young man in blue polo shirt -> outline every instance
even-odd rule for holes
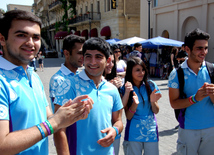
[[[76,35],[69,35],[65,37],[63,41],[63,50],[65,58],[65,61],[61,66],[60,70],[55,73],[51,78],[49,84],[49,94],[53,112],[54,112],[54,106],[53,102],[55,98],[56,91],[57,89],[68,76],[73,76],[77,73],[80,73],[77,71],[78,67],[83,67],[83,60],[82,47],[85,40],[84,38]]]
[[[66,129],[62,130],[58,132],[59,136],[55,140],[56,145],[61,145],[61,147],[58,147],[58,153],[69,153],[65,151],[69,147],[70,154],[75,155],[93,155],[97,154],[102,155],[112,155],[114,151],[113,148],[113,142],[116,136],[122,131],[123,127],[121,116],[123,107],[119,93],[116,87],[112,84],[108,82],[104,79],[102,75],[106,65],[111,59],[109,58],[110,52],[110,48],[107,42],[100,38],[91,38],[84,43],[83,48],[84,63],[85,69],[78,74],[72,77],[67,78],[61,86],[57,89],[57,93],[54,101],[56,109],[63,105],[67,100],[69,98],[74,98],[80,95],[84,95],[86,94],[92,98],[94,102],[93,109],[85,120],[76,122],[76,123]]]
[[[47,155],[49,154],[48,147],[48,140],[47,136],[52,134],[62,128],[64,128],[72,124],[78,120],[86,118],[92,106],[93,101],[87,96],[82,96],[73,100],[73,102],[69,101],[57,111],[55,115],[52,114],[49,108],[42,83],[37,74],[33,71],[33,67],[28,66],[29,63],[40,49],[41,41],[41,20],[32,13],[20,10],[13,10],[4,14],[0,21],[1,25],[0,26],[0,43],[2,46],[3,52],[3,56],[0,56],[1,65],[0,66],[0,154],[14,154],[27,155],[31,154],[38,155],[42,154]]]
[[[169,89],[169,97],[172,108],[176,109],[180,109],[179,124],[180,126],[178,134],[177,149],[177,153],[180,155],[197,155],[209,155],[213,154],[214,150],[214,99],[214,84],[212,84],[207,68],[205,64],[205,57],[208,52],[208,41],[210,37],[209,34],[199,29],[195,29],[187,34],[185,37],[185,49],[188,54],[188,59],[184,61],[181,65],[184,73],[184,87],[183,91],[186,95],[187,98],[183,99],[179,98],[180,95],[179,90],[179,84],[178,77],[176,69],[171,72],[168,83]]]

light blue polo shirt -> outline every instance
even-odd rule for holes
[[[17,66],[8,61],[1,56],[0,57],[0,63],[1,61],[0,70],[0,120],[8,120],[10,123],[10,132],[16,131],[29,128],[41,123],[47,120],[46,108],[48,105],[47,98],[46,100],[44,89],[41,81],[38,76],[34,71],[33,67],[27,67],[27,75],[22,66]],[[36,155],[41,154],[48,155],[48,138],[44,138],[44,139],[22,152],[18,154],[22,155]]]
[[[97,88],[93,81],[86,74],[84,69],[83,71],[73,77],[68,77],[60,86],[57,90],[56,97],[54,101],[55,104],[63,105],[65,103],[70,99],[74,99],[77,96],[84,95],[88,95],[92,98],[94,102],[93,107],[90,112],[87,119],[78,121],[67,129],[67,136],[70,152],[70,154],[75,155],[113,155],[113,144],[109,147],[103,147],[97,143],[98,140],[105,137],[107,135],[102,133],[101,134],[101,130],[112,126],[111,119],[112,121],[112,112],[115,112],[123,108],[122,102],[118,91],[116,87],[112,84],[103,79],[98,88]]]
[[[53,98],[55,98],[56,94],[56,90],[63,82],[68,76],[74,76],[75,74],[68,69],[64,64],[61,64],[61,66],[60,70],[57,71],[51,78],[49,84],[49,95],[50,99],[53,112],[54,112],[54,109]],[[77,74],[80,72],[78,71],[75,73]]]
[[[190,106],[186,109],[184,118],[179,122],[182,128],[187,129],[203,129],[207,128],[214,127],[214,105],[211,101],[210,97],[205,97],[204,99],[200,101],[195,104]],[[184,93],[186,94],[187,98],[197,93],[198,89],[202,87],[205,82],[210,83],[211,83],[211,80],[205,63],[204,61],[197,75],[189,68],[187,64],[187,60],[185,60],[182,64],[181,66],[184,72]],[[170,74],[168,85],[171,88],[179,89],[179,84],[177,72],[174,68]]]
[[[127,141],[144,142],[158,142],[158,130],[157,121],[155,115],[152,110],[151,104],[149,101],[148,95],[147,93],[145,84],[144,83],[139,87],[141,88],[137,88],[136,86],[133,87],[134,91],[137,95],[139,100],[139,104],[134,115],[133,116],[131,120],[128,120],[127,118],[127,122],[125,130],[125,135],[124,139]],[[153,89],[159,90],[158,85],[157,87],[156,83],[151,80],[148,81],[148,82],[152,91],[155,90]],[[125,87],[123,86],[121,92],[123,96],[125,92]],[[157,91],[157,93],[160,93],[160,91]]]

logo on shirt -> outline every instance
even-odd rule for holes
[[[3,119],[7,117],[8,113],[7,107],[3,105],[0,105],[0,119]]]

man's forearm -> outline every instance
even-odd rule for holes
[[[69,148],[67,140],[66,131],[66,129],[62,129],[60,130],[54,134],[54,141],[56,149],[58,155],[67,155],[71,154],[69,152]]]

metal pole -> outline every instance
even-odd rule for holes
[[[148,0],[148,39],[150,39],[150,1]]]
[[[91,38],[91,15],[90,14],[92,13],[89,13],[89,38]]]
[[[91,38],[91,18],[89,16],[89,30],[90,30],[89,34],[89,38]]]

